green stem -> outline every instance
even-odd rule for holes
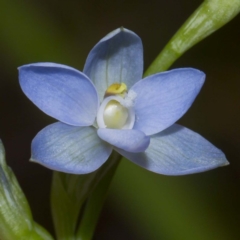
[[[108,160],[113,162],[111,167],[98,184],[91,195],[90,196],[88,200],[78,229],[76,235],[76,240],[91,240],[93,236],[96,225],[103,205],[111,182],[113,177],[121,158],[123,158],[118,153],[114,152]]]
[[[58,240],[75,240],[75,235],[77,227],[77,221],[79,214],[82,209],[84,202],[87,200],[103,177],[114,167],[115,163],[115,155],[112,155],[112,161],[108,160],[101,168],[94,172],[89,174],[81,175],[76,175],[57,172],[55,171],[53,175],[52,187],[51,194],[51,206],[53,218],[54,225],[57,237]]]
[[[146,71],[144,75],[145,76],[151,75],[166,70],[184,53],[193,46],[218,29],[224,25],[228,22],[238,14],[240,10],[240,0],[207,0],[203,2],[181,27],[168,43],[157,57]]]

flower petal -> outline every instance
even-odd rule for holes
[[[102,39],[94,47],[90,52],[87,58],[83,72],[92,80],[95,85],[97,89],[99,94],[100,100],[102,100],[106,90],[111,84],[115,83],[119,83],[123,82],[130,88],[134,83],[142,78],[143,70],[143,49],[141,39],[133,32],[123,28],[120,28],[110,33]]]
[[[33,140],[32,143],[32,153],[31,160],[47,167],[54,170],[68,173],[79,174],[84,174],[92,172],[98,169],[108,158],[112,151],[112,147],[108,144],[103,141],[97,136],[97,130],[93,127],[75,127],[58,122],[48,126],[39,132]]]
[[[23,91],[31,101],[45,113],[67,124],[78,126],[87,126],[92,125],[95,119],[98,107],[98,96],[95,88],[87,76],[75,69],[64,65],[52,63],[38,63],[34,64],[25,65],[19,68],[19,74],[20,84]]]
[[[142,131],[147,135],[151,135],[160,132],[173,124],[188,110],[199,92],[204,82],[205,74],[199,70],[188,68],[183,69],[178,69],[150,76],[140,81],[130,89],[135,92],[137,96],[135,100],[135,106],[134,106],[136,117],[135,124],[133,128]]]
[[[221,166],[229,164],[225,157],[224,153],[198,134],[188,129],[176,124],[162,132],[155,135],[151,136],[150,145],[144,153],[131,154],[120,149],[116,149],[119,153],[140,166],[154,172],[167,175],[180,175],[191,174],[206,171]]]
[[[98,136],[105,141],[116,147],[124,150],[128,152],[132,152],[136,153],[137,152],[141,152],[145,151],[147,147],[148,147],[151,139],[142,132],[136,130],[128,129],[121,130],[119,129],[114,129],[100,128],[102,129],[98,129]]]

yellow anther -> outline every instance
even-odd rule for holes
[[[115,83],[111,85],[110,85],[107,89],[105,93],[105,97],[113,95],[119,95],[123,97],[124,97],[126,92],[127,92],[127,85],[124,83]]]

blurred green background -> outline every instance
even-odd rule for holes
[[[94,237],[95,240],[149,240],[240,240],[239,226],[240,222],[240,196],[239,192],[240,180],[240,72],[240,16],[237,16],[234,20],[187,52],[171,68],[192,67],[200,69],[207,74],[206,83],[192,107],[179,123],[201,134],[224,151],[231,164],[226,167],[199,174],[177,177],[162,176],[149,172],[127,161],[122,161],[113,182]],[[42,166],[29,162],[31,140],[41,128],[55,121],[36,108],[22,93],[18,83],[17,67],[28,63],[48,61],[70,65],[81,70],[88,53],[101,38],[114,29],[123,26],[134,31],[142,38],[144,49],[145,70],[175,32],[202,1],[172,0],[167,1],[159,0],[138,1],[134,0],[78,0],[59,1],[55,0],[0,0],[0,108],[0,137],[5,145],[8,163],[13,169],[30,203],[35,220],[53,232],[53,226],[50,216],[49,195],[52,172]]]

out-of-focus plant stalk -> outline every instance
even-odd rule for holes
[[[153,62],[147,70],[143,76],[147,76],[159,72],[167,70],[181,55],[197,43],[227,23],[235,17],[239,13],[240,9],[240,0],[205,0],[198,8],[189,18],[182,26],[168,43],[162,51]]]
[[[30,208],[26,199],[12,171],[7,165],[5,161],[5,154],[3,146],[0,139],[0,239],[3,240],[53,240],[53,239],[46,230],[36,223],[33,220]]]

